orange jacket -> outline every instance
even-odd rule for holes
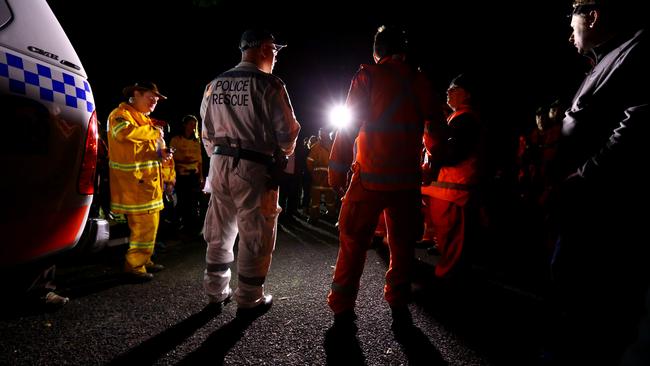
[[[442,118],[442,113],[428,81],[423,74],[410,67],[398,57],[385,57],[376,65],[363,65],[353,78],[346,103],[354,117],[350,127],[338,131],[331,152],[329,166],[329,182],[332,187],[344,187],[350,166],[354,163],[354,169],[364,187],[369,190],[390,191],[408,189],[419,189],[421,182],[420,156],[425,122],[437,118]]]
[[[451,114],[448,119],[448,124],[452,129],[474,129],[473,133],[476,137],[476,141],[458,141],[455,143],[467,145],[463,148],[467,151],[463,158],[451,164],[443,164],[438,175],[438,179],[428,187],[423,187],[422,193],[440,199],[456,203],[462,207],[466,204],[470,196],[478,187],[480,179],[480,166],[479,155],[481,140],[482,138],[478,118],[470,109],[460,109]],[[458,124],[472,124],[472,126],[462,126]],[[470,136],[463,136],[466,138]]]

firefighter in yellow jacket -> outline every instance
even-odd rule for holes
[[[320,214],[321,195],[323,195],[327,211],[327,216],[336,217],[336,196],[334,191],[328,183],[328,171],[329,157],[332,144],[328,134],[324,133],[323,129],[319,129],[318,136],[318,140],[310,149],[306,162],[307,168],[311,176],[311,190],[310,195],[311,199],[309,211],[309,222],[314,223],[318,221]]]
[[[155,108],[160,99],[167,99],[158,90],[157,86],[150,82],[142,82],[124,88],[123,93],[128,99],[110,113],[108,137],[111,198],[111,212],[126,214],[130,231],[129,248],[126,254],[125,271],[134,281],[148,281],[154,277],[151,273],[165,269],[162,265],[154,264],[151,259],[154,249],[159,220],[159,213],[163,208],[162,194],[163,190],[162,161],[171,159],[171,153],[165,148],[162,130],[155,126],[149,115]]]

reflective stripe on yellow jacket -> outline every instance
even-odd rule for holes
[[[108,117],[108,133],[111,203],[111,210],[116,213],[134,214],[161,210],[163,208],[161,164],[156,147],[156,141],[160,136],[160,131],[154,127],[149,117],[139,112],[126,103],[121,103],[118,108],[114,109]]]
[[[319,141],[313,145],[309,152],[306,162],[307,168],[312,177],[312,187],[317,188],[329,188],[330,186],[328,182],[328,167],[330,151],[328,148],[323,145],[322,141]]]

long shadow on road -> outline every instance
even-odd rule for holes
[[[224,325],[211,334],[202,344],[201,346],[181,360],[177,365],[223,365],[225,357],[229,351],[243,336],[245,331],[251,323],[243,321],[238,318],[235,318]]]
[[[324,345],[328,365],[366,365],[365,358],[356,334],[357,330],[356,327],[342,327],[333,325],[326,331]]]
[[[206,324],[217,315],[221,313],[220,309],[208,305],[199,312],[176,324],[146,341],[113,359],[108,365],[149,365],[155,363],[158,359],[193,335],[197,330]]]
[[[440,366],[447,365],[447,363],[442,357],[442,356],[436,347],[432,344],[430,340],[417,326],[411,324],[408,326],[398,327],[394,327],[393,330],[395,338],[401,346],[409,361],[409,365],[417,365]]]

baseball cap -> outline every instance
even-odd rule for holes
[[[249,29],[244,32],[241,37],[239,47],[242,52],[250,48],[260,47],[262,43],[269,41],[273,43],[278,51],[287,46],[284,44],[280,44],[276,43],[275,38],[268,30],[258,29]]]

